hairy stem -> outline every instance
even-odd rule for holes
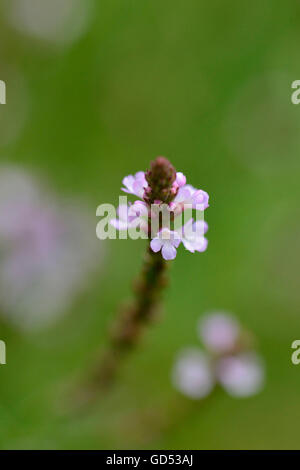
[[[152,252],[149,246],[146,254],[142,271],[140,278],[136,281],[135,288],[136,297],[134,302],[130,307],[123,310],[114,327],[111,335],[109,348],[104,356],[98,372],[95,374],[94,381],[102,387],[106,387],[110,385],[117,374],[118,369],[127,353],[138,343],[143,333],[145,327],[154,317],[160,297],[161,292],[166,283],[166,270],[167,264],[160,254]]]

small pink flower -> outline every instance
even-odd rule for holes
[[[176,256],[176,249],[182,240],[186,249],[193,253],[196,252],[204,252],[207,248],[208,243],[204,235],[207,230],[207,224],[203,221],[194,223],[192,219],[184,228],[176,229],[176,235],[166,240],[167,234],[175,233],[165,229],[170,228],[170,216],[172,221],[181,216],[184,211],[193,209],[203,211],[208,207],[208,202],[209,196],[205,191],[197,189],[186,183],[186,176],[181,172],[175,172],[174,167],[171,172],[169,164],[163,157],[158,157],[157,162],[158,172],[152,183],[156,186],[162,184],[161,192],[152,194],[151,184],[148,184],[148,179],[153,177],[151,171],[147,173],[147,180],[144,172],[140,171],[133,175],[129,175],[124,178],[122,182],[123,184],[122,191],[136,196],[143,200],[138,203],[136,202],[132,205],[120,207],[118,211],[118,218],[111,220],[111,224],[118,230],[126,230],[130,228],[140,227],[146,234],[151,229],[151,238],[154,237],[150,245],[153,251],[162,251],[162,255],[164,259],[174,259]],[[161,217],[160,212],[166,210],[164,206],[167,206],[167,211],[173,214],[165,214],[169,221],[168,223],[162,218],[162,228],[159,234],[155,235],[158,229],[157,219]],[[168,178],[160,183],[161,174],[161,170],[166,165]],[[165,194],[166,189],[163,185],[167,182],[170,177],[173,182],[168,190],[168,195]],[[143,214],[139,213],[141,208],[140,203],[146,206],[142,208]],[[157,198],[157,194],[162,194],[161,199]],[[156,207],[155,210],[152,206],[159,206],[159,212]]]
[[[110,220],[110,224],[118,230],[127,230],[129,225],[128,214],[128,206],[125,204],[123,204],[119,206],[117,210],[117,215],[120,217],[117,219],[112,219]]]
[[[132,227],[140,227],[146,234],[148,231],[148,214],[149,216],[148,208],[147,204],[143,201],[136,201],[131,205],[129,206],[128,215],[130,223]]]
[[[125,177],[122,181],[122,182],[125,187],[121,188],[124,192],[132,194],[137,196],[138,197],[143,198],[145,188],[149,185],[148,184],[145,178],[145,173],[141,171],[137,173],[133,176],[134,175],[129,175]]]
[[[118,230],[127,230],[128,228],[135,227],[139,226],[146,231],[148,226],[147,220],[148,218],[148,209],[146,203],[142,201],[135,201],[134,203],[128,206],[125,204],[120,205],[118,208],[117,213],[119,217],[118,219],[111,219],[109,223]]]
[[[198,190],[190,185],[184,185],[179,189],[174,201],[181,204],[184,209],[184,205],[190,206],[195,209],[203,211],[210,205],[208,204],[209,198],[208,194],[204,190]]]
[[[205,221],[201,221],[193,222],[192,217],[182,228],[180,234],[184,247],[189,251],[193,253],[196,251],[200,252],[204,252],[206,250],[208,242],[204,235],[208,229],[208,225]]]
[[[151,240],[150,246],[153,252],[158,252],[161,250],[162,255],[165,260],[171,260],[175,258],[177,253],[177,249],[181,241],[178,232],[171,231],[167,228],[163,228],[163,229],[159,231],[156,237]]]
[[[208,200],[209,202],[209,198],[208,193],[202,190],[197,190],[193,193],[192,198],[192,200],[193,208],[196,209],[203,211],[209,207]]]

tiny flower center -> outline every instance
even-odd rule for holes
[[[162,230],[162,239],[165,240],[170,240],[170,234],[168,230]]]

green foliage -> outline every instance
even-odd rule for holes
[[[24,77],[30,98],[30,113],[23,132],[17,141],[0,146],[0,158],[5,163],[14,163],[39,171],[59,194],[86,199],[93,213],[101,202],[117,203],[122,176],[146,169],[155,156],[164,155],[188,177],[188,182],[210,193],[210,208],[206,211],[209,245],[207,253],[194,255],[180,249],[170,271],[171,285],[166,294],[159,321],[153,325],[138,350],[124,367],[119,385],[110,395],[100,398],[96,409],[85,415],[60,415],[61,388],[86,371],[105,339],[106,330],[120,303],[131,295],[131,281],[140,270],[145,242],[126,240],[102,242],[106,257],[86,292],[78,298],[71,311],[50,330],[24,335],[1,323],[0,337],[7,344],[7,364],[0,367],[0,448],[168,448],[299,448],[296,417],[299,413],[300,367],[292,365],[290,344],[300,336],[299,245],[300,107],[290,104],[291,82],[300,78],[299,53],[299,4],[295,1],[262,0],[258,2],[178,0],[170,1],[105,0],[96,3],[92,22],[86,34],[68,48],[57,50],[17,33],[1,19],[0,38],[0,64],[16,67]],[[174,391],[170,383],[170,370],[175,354],[182,346],[197,344],[195,326],[198,318],[206,310],[223,309],[231,311],[255,334],[267,368],[267,386],[259,396],[243,400],[232,400],[220,391],[203,405],[190,403]],[[10,90],[7,82],[7,108],[10,101]]]

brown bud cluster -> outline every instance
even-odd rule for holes
[[[166,158],[162,157],[158,157],[151,163],[150,168],[151,169],[146,172],[145,176],[149,186],[146,189],[144,195],[144,199],[147,203],[151,205],[156,201],[160,201],[164,203],[168,203],[173,200],[177,193],[177,188],[173,184],[176,179],[176,171],[172,164]]]

